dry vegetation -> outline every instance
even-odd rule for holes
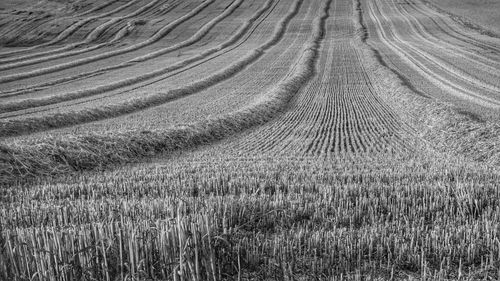
[[[461,0],[457,1],[451,0],[427,0],[432,7],[448,14],[461,23],[470,25],[492,35],[500,36],[500,1],[496,0]]]
[[[0,173],[0,280],[468,280],[500,280],[500,38],[424,1],[376,0],[249,0],[150,0],[102,1],[78,0],[69,2],[41,1],[34,6],[8,3],[0,15]]]

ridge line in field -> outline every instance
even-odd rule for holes
[[[463,28],[462,24],[458,24],[452,20],[449,22],[447,21],[448,17],[426,5],[418,5],[414,3],[410,6],[414,9],[419,11],[421,14],[426,15],[426,11],[430,11],[439,17],[435,18],[431,15],[427,15],[440,29],[444,31],[443,27],[441,27],[438,21],[456,34],[447,33],[452,36],[458,40],[470,44],[474,45],[483,49],[494,51],[497,55],[500,51],[500,46],[492,44],[492,42],[481,40],[474,38],[474,35],[479,35],[475,32],[470,34],[466,33],[471,30],[467,28]],[[489,37],[492,39],[497,39],[494,37]]]
[[[97,15],[82,19],[72,24],[68,27],[60,32],[55,38],[48,42],[31,47],[29,49],[19,50],[24,51],[36,49],[41,47],[53,45],[58,43],[70,36],[79,29],[86,24],[97,19],[108,16],[115,13],[120,11],[140,1],[141,0],[131,0],[126,3],[110,11]]]
[[[111,0],[107,2],[106,2],[87,11],[79,14],[66,16],[63,18],[75,18],[87,15],[88,14],[102,9],[120,0]],[[10,55],[15,55],[21,53],[28,52],[43,46],[40,46],[47,43],[43,43],[38,45],[25,48],[21,50],[16,50],[0,53],[0,58],[7,57]],[[54,19],[51,19],[44,23],[44,24],[53,20]]]
[[[5,83],[23,79],[30,78],[44,74],[51,73],[62,70],[85,64],[99,60],[130,52],[147,46],[156,42],[165,36],[178,26],[187,20],[195,16],[216,0],[205,0],[193,10],[171,22],[159,30],[148,39],[144,41],[121,49],[115,50],[76,60],[72,62],[65,63],[32,71],[14,74],[0,77],[0,83]]]
[[[62,41],[71,35],[84,25],[94,20],[111,15],[122,10],[131,6],[140,1],[141,0],[131,0],[125,4],[120,6],[113,10],[102,14],[91,17],[86,18],[77,22],[66,29],[62,32],[54,39],[49,42],[46,43],[46,45],[52,45],[58,43]]]
[[[285,17],[276,25],[273,34],[270,39],[255,49],[247,53],[244,57],[225,68],[209,76],[182,87],[168,91],[167,93],[157,93],[146,97],[133,99],[120,103],[96,108],[86,109],[65,113],[59,113],[43,117],[36,117],[18,120],[8,120],[5,122],[0,122],[0,131],[6,136],[14,136],[28,132],[32,132],[89,122],[118,116],[134,112],[165,103],[178,98],[198,92],[230,78],[257,61],[271,48],[281,41],[285,34],[289,23],[298,12],[302,2],[302,0],[293,3],[298,3],[292,7]],[[244,35],[253,21],[259,17],[271,5],[271,1],[267,1],[262,8],[254,15],[254,19],[249,19],[240,29],[240,33]],[[139,82],[158,75],[156,71],[136,78]],[[224,45],[233,42],[235,37],[213,49],[216,50],[222,49]],[[131,84],[130,80],[125,80],[116,85],[127,84]],[[212,53],[211,49],[205,52]],[[82,93],[77,93],[80,98]],[[166,72],[162,70],[160,74]]]
[[[392,69],[388,68],[376,49],[367,42],[369,34],[364,24],[361,0],[353,0],[354,7],[358,15],[354,20],[357,27],[357,36],[363,58],[373,78],[372,82],[383,91],[381,96],[399,115],[405,122],[414,128],[419,137],[434,149],[460,156],[476,161],[485,163],[493,167],[500,165],[500,125],[489,121],[479,122],[466,115],[453,110],[449,105],[435,100],[423,97],[416,93],[408,86],[406,81],[399,79],[400,75]]]
[[[446,89],[455,95],[486,107],[496,108],[500,108],[500,101],[476,93],[462,86],[453,83],[441,75],[433,71],[426,66],[417,57],[421,57],[431,62],[429,59],[422,55],[413,46],[412,48],[408,42],[406,45],[409,49],[412,49],[415,54],[411,54],[406,50],[393,41],[401,41],[393,30],[394,24],[390,23],[389,31],[394,40],[391,40],[387,34],[381,21],[375,13],[375,6],[380,9],[375,3],[371,1],[367,3],[370,17],[377,26],[376,30],[382,43],[383,43],[404,60],[412,67],[434,84]],[[455,74],[445,69],[444,73],[448,73],[453,76],[459,76],[459,74]],[[462,76],[461,76],[465,82],[469,82]],[[405,45],[402,41],[400,44]],[[433,62],[433,64],[439,65],[438,64]]]
[[[86,36],[82,41],[69,44],[60,48],[31,54],[20,57],[17,57],[5,59],[0,59],[0,64],[5,64],[0,67],[0,71],[6,70],[19,67],[50,61],[54,59],[62,58],[87,52],[93,51],[102,47],[115,43],[124,37],[117,36],[120,29],[117,32],[112,40],[77,50],[65,52],[65,51],[74,49],[86,44],[89,44],[97,40],[106,30],[110,29],[113,25],[118,24],[124,20],[133,17],[135,17],[147,11],[162,0],[154,0],[146,5],[128,14],[121,17],[117,17],[110,19],[102,24],[97,26],[90,32]],[[134,23],[133,19],[130,23]]]
[[[401,15],[408,15],[404,18],[418,36],[430,44],[443,48],[443,44],[455,53],[459,53],[460,56],[472,62],[479,63],[487,68],[497,69],[494,65],[500,66],[500,62],[478,52],[464,48],[446,40],[430,31],[424,24],[420,22],[419,18],[415,15],[406,7],[395,7]],[[434,24],[437,27],[446,35],[468,45],[475,45],[470,42],[453,34],[454,30],[447,31],[437,23],[435,19],[429,16],[427,16]],[[416,8],[418,7],[411,6],[414,12],[420,11]],[[418,16],[425,16],[421,12]]]
[[[483,26],[472,21],[465,17],[461,16],[455,14],[445,10],[430,2],[426,0],[419,0],[424,4],[437,12],[447,16],[455,22],[460,25],[468,29],[470,29],[487,36],[500,39],[500,34]]]
[[[436,67],[442,70],[442,72],[447,73],[451,76],[475,86],[479,88],[487,89],[493,91],[500,91],[500,88],[493,85],[489,84],[485,81],[481,81],[480,79],[473,75],[449,64],[447,61],[434,55],[428,51],[423,50],[417,46],[413,46],[410,41],[404,40],[397,30],[397,29],[393,22],[383,9],[377,4],[373,4],[378,7],[377,8],[380,14],[390,26],[395,27],[390,29],[391,33],[395,40],[394,41],[398,42],[402,45],[408,47],[403,49],[403,51],[408,49],[412,50],[415,54],[429,62],[433,63]],[[409,26],[419,37],[419,34],[413,30],[413,27],[410,22]],[[437,42],[432,45],[437,47]],[[407,20],[409,19],[405,16],[402,16]],[[422,36],[422,40],[425,41],[425,40]],[[376,1],[372,2],[376,3]]]
[[[266,122],[272,119],[284,109],[290,100],[314,74],[318,56],[318,52],[324,37],[326,19],[330,16],[329,11],[332,0],[327,0],[324,5],[321,17],[315,20],[312,35],[307,45],[304,47],[300,62],[292,75],[283,80],[267,93],[265,97],[246,107],[235,112],[187,125],[165,130],[147,131],[134,131],[124,132],[108,135],[99,135],[93,134],[67,137],[56,139],[52,138],[39,140],[34,143],[17,143],[0,146],[0,182],[8,182],[19,176],[39,176],[107,167],[114,164],[129,162],[140,157],[145,157],[168,151],[183,149],[208,143],[221,139]],[[295,11],[303,0],[296,0],[291,8]]]
[[[194,34],[190,38],[171,46],[160,49],[154,52],[139,56],[118,64],[90,71],[67,77],[59,78],[55,80],[38,84],[32,85],[26,87],[13,89],[1,92],[0,93],[0,97],[8,97],[21,95],[43,89],[49,86],[53,86],[83,78],[88,78],[104,74],[110,71],[114,71],[123,68],[132,66],[138,63],[146,61],[193,44],[205,37],[215,26],[233,13],[243,2],[243,0],[234,0],[232,5],[222,13],[204,25]],[[232,36],[228,42],[233,43],[240,38],[236,36]],[[207,51],[202,52],[203,56],[208,56]],[[264,6],[269,7],[268,2],[273,0],[266,1]],[[35,98],[33,99],[25,99],[28,100],[38,100]],[[174,68],[165,67],[169,69],[174,70]],[[238,33],[240,29],[235,32]],[[2,111],[1,106],[0,107],[0,111]],[[22,103],[24,101],[18,101]]]
[[[62,95],[49,96],[41,99],[26,99],[11,103],[5,103],[0,106],[0,112],[4,111],[7,112],[43,106],[71,100],[92,96],[145,81],[170,72],[179,69],[186,67],[195,62],[208,57],[211,55],[223,50],[232,45],[242,38],[252,26],[273,4],[275,0],[267,0],[261,8],[253,16],[240,26],[238,30],[224,42],[212,48],[208,49],[197,55],[191,57],[179,62],[151,72],[105,85],[99,86],[89,89],[66,93]],[[206,35],[213,26],[222,19],[214,19],[192,37],[185,41],[171,47],[175,50],[177,45],[182,46],[190,43],[187,41],[196,41]],[[228,8],[225,13],[220,15],[226,16],[230,13],[244,1],[242,0],[236,0],[229,10]],[[138,61],[144,61],[156,56],[157,55],[147,55],[135,58]],[[123,65],[117,68],[125,67],[130,62],[125,62]],[[211,60],[211,57],[203,62]],[[118,66],[113,66],[109,68],[115,68]]]
[[[458,46],[439,37],[427,29],[425,25],[422,24],[418,18],[409,11],[401,7],[396,7],[395,3],[391,1],[392,5],[402,17],[403,16],[406,22],[416,36],[431,47],[439,49],[445,48],[454,54],[472,63],[481,65],[484,70],[490,74],[498,76],[500,80],[500,74],[495,74],[500,66],[500,62],[483,55],[476,51],[466,49],[462,46]],[[460,41],[468,45],[470,42]],[[450,37],[453,36],[449,33],[445,33]],[[489,71],[485,70],[489,69]]]

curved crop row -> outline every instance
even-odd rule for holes
[[[135,4],[141,0],[131,0],[125,4],[120,6],[113,10],[102,14],[86,18],[79,21],[69,27],[61,32],[57,37],[50,41],[45,44],[46,45],[51,45],[56,44],[62,41],[67,38],[77,30],[86,24],[90,22],[100,18],[109,16],[120,11],[125,9]]]
[[[225,9],[223,13],[220,14],[216,17],[200,28],[193,36],[188,39],[184,41],[169,47],[164,48],[130,60],[126,63],[133,63],[142,62],[168,53],[182,48],[190,45],[198,41],[206,35],[207,35],[212,28],[218,23],[233,13],[243,2],[243,0],[235,0],[230,6]]]
[[[488,97],[471,90],[468,88],[452,82],[440,73],[437,73],[432,69],[439,64],[424,56],[414,47],[408,44],[404,44],[393,31],[394,25],[388,20],[392,28],[386,28],[377,15],[375,11],[375,7],[373,2],[369,2],[368,4],[369,17],[377,24],[376,31],[381,41],[404,60],[411,66],[416,68],[423,76],[433,83],[453,94],[469,101],[488,107],[496,108],[500,106],[500,101]],[[459,79],[464,77],[452,71],[445,72],[456,76]],[[445,67],[439,69],[446,71]]]
[[[482,54],[476,50],[457,46],[457,42],[449,42],[444,35],[448,33],[442,30],[438,33],[433,31],[434,24],[430,28],[422,23],[421,24],[420,13],[418,18],[415,14],[415,10],[405,10],[409,7],[401,7],[392,1],[392,6],[399,12],[402,19],[408,24],[416,38],[435,48],[441,49],[444,48],[463,59],[467,60],[467,63],[479,64],[482,68],[486,68],[493,72],[500,67],[500,62]],[[464,41],[465,44],[470,45]]]
[[[57,85],[84,78],[92,77],[97,75],[101,75],[109,71],[117,70],[121,68],[128,67],[138,62],[144,61],[148,55],[140,56],[118,64],[105,67],[86,72],[79,73],[75,75],[58,78],[54,80],[37,84],[12,89],[0,92],[0,97],[8,97],[22,95],[27,93],[34,92],[47,87]],[[228,9],[224,11],[224,15],[225,16],[219,15],[211,21],[202,26],[201,29],[188,39],[173,46],[162,49],[163,53],[171,52],[182,48],[194,43],[205,35],[216,23],[221,21],[225,17],[226,17],[241,4],[236,5],[231,5]],[[127,28],[122,28],[109,43],[113,43],[124,37],[134,26],[134,20],[128,23]],[[224,46],[225,47],[231,44],[239,38],[238,36],[232,36]],[[96,46],[93,46],[86,48],[90,51],[106,44],[101,44]],[[74,55],[87,51],[83,50],[78,50],[70,53],[70,55]],[[145,47],[150,43],[133,49],[128,51],[133,51]],[[102,58],[102,59],[121,54],[120,52]],[[209,55],[210,53],[204,50],[203,55]],[[240,28],[236,34],[240,34],[241,29]],[[93,59],[90,62],[97,60]],[[149,58],[155,57],[154,55]],[[240,3],[239,1],[234,3]]]
[[[485,36],[482,36],[474,31],[471,33],[469,27],[459,28],[463,25],[446,16],[449,13],[443,11],[439,11],[429,6],[418,3],[409,3],[408,8],[412,8],[413,12],[433,23],[433,24],[442,35],[446,35],[449,39],[454,40],[459,44],[463,43],[488,51],[493,54],[497,54],[500,53],[500,49],[497,44],[493,43],[493,42],[498,40],[498,38]]]
[[[148,12],[151,8],[155,7],[161,0],[153,0],[147,4],[126,15],[119,17],[113,18],[106,22],[101,25],[97,26],[92,32],[91,31],[85,39],[84,42],[86,44],[93,42],[98,39],[101,34],[107,29],[108,29],[113,25],[123,20],[124,19],[126,19],[139,16],[144,13]]]
[[[167,14],[175,8],[180,4],[181,4],[183,0],[171,0],[173,1],[168,1],[167,3],[160,6],[159,8],[152,11],[152,16],[158,17],[162,17]]]
[[[454,22],[466,28],[474,30],[482,34],[484,34],[491,37],[500,38],[500,34],[497,33],[490,30],[488,30],[481,26],[473,23],[466,19],[446,11],[438,7],[430,2],[426,0],[421,0],[423,3],[431,9],[437,12],[437,13],[446,15],[451,18]],[[498,48],[498,46],[491,46],[494,47]]]
[[[500,165],[500,128],[497,124],[485,122],[477,122],[466,115],[460,114],[449,107],[432,100],[424,98],[416,94],[398,75],[388,68],[370,45],[365,42],[368,34],[363,22],[363,15],[360,0],[358,0],[356,23],[358,38],[362,56],[374,86],[386,94],[381,96],[398,114],[405,122],[414,128],[417,135],[428,141],[430,145],[438,149],[449,153],[461,155],[474,160],[496,165]]]
[[[323,14],[314,23],[313,34],[300,59],[293,73],[268,92],[264,98],[255,103],[235,112],[188,125],[160,131],[136,131],[117,133],[109,135],[84,135],[56,140],[46,139],[30,144],[16,144],[0,147],[0,162],[1,170],[0,181],[7,181],[18,175],[46,174],[94,168],[123,162],[164,151],[168,151],[198,145],[220,139],[253,126],[265,123],[282,111],[289,101],[309,79],[313,76],[319,49],[325,30],[325,22],[328,17],[331,0],[328,0],[323,8]],[[283,33],[286,21],[284,19],[276,29],[275,36],[268,43],[278,40],[277,35]],[[291,18],[296,11],[302,0],[296,0],[292,6],[287,18]]]
[[[354,30],[350,17],[345,16],[352,14],[351,5],[336,2],[332,22],[328,24],[326,38],[321,51],[319,73],[297,97],[291,105],[288,111],[274,121],[243,137],[235,145],[234,151],[251,151],[250,154],[276,154],[290,156],[305,157],[309,156],[318,157],[361,154],[383,152],[397,152],[407,147],[400,135],[404,127],[394,113],[377,97],[356,50],[349,40],[338,40],[341,34],[351,34]]]
[[[413,25],[409,21],[405,20],[406,24],[396,26],[393,20],[394,16],[389,15],[382,6],[375,2],[375,6],[380,6],[378,10],[380,14],[390,25],[394,41],[405,47],[404,49],[408,52],[411,50],[420,58],[435,66],[434,68],[438,71],[446,73],[450,76],[479,88],[491,91],[500,91],[500,88],[486,80],[478,77],[478,75],[482,75],[491,74],[493,79],[498,80],[499,77],[495,67],[493,72],[488,71],[481,66],[477,67],[477,60],[469,60],[467,67],[463,67],[464,61],[457,65],[453,61],[457,55],[455,51],[453,57],[447,56],[439,51],[446,45],[442,41],[440,45],[431,43],[424,38],[420,37],[419,32],[415,30]],[[403,15],[396,8],[397,16],[407,19],[407,16]],[[393,2],[383,3],[384,6],[389,5]],[[406,39],[409,35],[410,40]],[[414,36],[417,40],[413,41]],[[481,73],[476,75],[474,72]],[[407,27],[411,28],[408,31]],[[413,43],[418,41],[418,44]],[[475,71],[470,71],[472,69]]]
[[[85,16],[89,14],[105,8],[106,7],[114,3],[120,1],[118,0],[110,0],[108,1],[103,3],[86,11],[82,13],[70,16],[76,18]],[[38,48],[39,48],[46,45],[44,44],[46,43],[34,46],[28,48],[24,48],[20,50],[17,50],[5,52],[0,53],[0,58],[8,57],[14,55],[25,53]]]
[[[141,0],[131,0],[126,3],[110,11],[104,13],[90,17],[82,19],[71,25],[62,31],[53,39],[48,42],[34,46],[28,49],[22,50],[24,51],[52,45],[56,44],[64,40],[74,33],[79,29],[88,23],[97,19],[109,16],[133,5]],[[78,45],[75,45],[72,44],[68,47],[72,48]]]
[[[116,89],[135,84],[164,74],[179,69],[224,49],[238,41],[249,29],[255,20],[257,20],[265,11],[271,7],[273,0],[267,0],[262,7],[248,20],[230,37],[224,42],[217,46],[206,50],[199,54],[158,70],[147,73],[105,85],[85,90],[66,93],[62,95],[51,96],[37,99],[27,99],[0,105],[0,112],[7,112],[48,105],[65,101],[92,96]],[[225,79],[230,75],[233,75],[244,67],[248,63],[252,62],[258,58],[262,53],[257,51],[258,55],[253,55],[234,64],[236,67],[230,67],[218,73],[226,73],[221,75],[216,74],[212,76],[218,78],[209,78],[204,80],[211,82],[203,82],[201,86],[192,87],[190,86],[184,87],[190,90],[171,90],[177,93],[182,92],[186,94],[191,93],[207,87]],[[132,102],[127,102],[120,105],[116,105],[114,109],[104,109],[95,111],[110,112],[119,115],[124,114],[118,112],[125,112],[137,111],[131,108],[130,104],[140,104],[144,103],[144,99],[139,99]],[[111,69],[115,70],[130,64],[132,62],[126,62],[116,66],[107,67],[106,70]],[[262,50],[267,49],[278,41],[272,41],[271,45],[261,46]],[[238,1],[233,3],[232,8],[234,9],[241,3]],[[283,34],[275,34],[271,39],[280,38]],[[192,36],[198,40],[202,37],[197,33]],[[147,101],[146,105],[138,107],[144,108],[152,105]],[[128,108],[127,111],[117,110],[116,108],[124,108]],[[204,27],[199,31],[208,32]],[[143,60],[144,56],[132,60],[140,59]],[[93,114],[95,119],[92,120],[97,120],[97,115]],[[161,96],[171,96],[169,93]],[[189,39],[186,41],[190,42],[193,40]],[[180,42],[181,45],[188,44]],[[98,119],[107,118],[104,116]],[[152,104],[158,104],[157,101]],[[179,96],[178,94],[173,96]]]
[[[67,51],[92,42],[96,41],[104,31],[108,29],[112,26],[126,19],[137,16],[155,6],[160,0],[154,0],[131,13],[120,17],[113,18],[98,26],[85,37],[83,41],[77,43],[73,43],[63,47],[51,50],[32,54],[20,57],[11,58],[3,60],[0,60],[0,63],[5,64],[0,66],[0,70],[6,70],[18,67],[30,65],[53,60],[56,59],[81,54],[87,52],[93,51],[109,44],[117,41],[116,37],[112,41],[91,46],[79,50],[66,52]],[[32,59],[37,58],[39,59]]]
[[[94,7],[88,10],[75,15],[72,16],[74,17],[82,17],[95,12],[101,10],[118,1],[120,0],[109,0],[109,1],[102,3],[101,4]]]
[[[37,76],[67,69],[92,62],[115,56],[134,51],[154,43],[161,39],[176,27],[185,21],[195,16],[209,5],[216,0],[206,0],[185,15],[171,22],[156,32],[153,36],[142,42],[120,49],[84,58],[69,62],[27,72],[14,74],[0,77],[0,83],[5,83],[17,80],[29,78]]]
[[[57,135],[78,134],[86,132],[101,133],[117,130],[126,131],[139,129],[148,130],[155,130],[169,128],[174,125],[191,123],[203,120],[208,116],[215,116],[229,113],[244,107],[260,98],[270,89],[287,76],[294,67],[300,57],[302,48],[309,40],[315,18],[319,16],[322,3],[308,1],[301,5],[298,13],[288,24],[286,35],[278,43],[263,54],[261,58],[233,76],[210,87],[189,95],[165,103],[132,113],[111,118],[36,133],[12,138],[13,139],[34,139],[50,135]],[[237,61],[252,49],[265,42],[272,33],[278,20],[285,16],[289,7],[283,0],[273,6],[251,28],[238,43],[201,61],[187,67],[132,86],[88,98],[62,103],[57,105],[26,110],[25,117],[19,111],[3,115],[8,119],[15,120],[21,120],[30,117],[50,116],[55,113],[68,113],[81,111],[82,107],[89,108],[101,108],[107,105],[120,104],[124,101],[138,97],[145,97],[155,93],[163,93],[175,88],[182,87],[227,67],[229,62]]]

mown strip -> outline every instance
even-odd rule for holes
[[[26,144],[20,143],[0,146],[0,182],[10,181],[18,177],[46,175],[100,168],[114,164],[130,162],[141,157],[151,156],[158,153],[191,147],[218,140],[246,129],[267,122],[284,110],[289,101],[302,86],[309,81],[315,72],[315,67],[321,42],[325,31],[325,22],[328,17],[331,0],[324,7],[321,17],[315,20],[312,35],[302,54],[297,66],[291,74],[267,93],[264,97],[253,104],[235,112],[184,126],[175,127],[167,130],[118,132],[107,135],[75,135],[62,138],[49,138]],[[282,21],[280,27],[276,31],[285,33],[287,23],[296,12],[303,0],[296,0],[292,6],[286,21]]]
[[[216,0],[205,0],[193,10],[168,24],[155,33],[152,37],[140,43],[117,50],[111,51],[93,56],[80,59],[70,62],[56,65],[27,72],[19,73],[0,77],[0,83],[5,83],[23,79],[30,78],[45,74],[56,72],[92,62],[134,51],[136,50],[152,44],[156,42],[165,36],[175,28],[187,20],[195,16]]]
[[[500,34],[472,22],[466,18],[446,11],[430,2],[426,0],[421,0],[425,5],[441,14],[447,15],[450,18],[455,22],[462,26],[475,31],[481,34],[496,38],[500,38]]]
[[[500,89],[494,85],[480,79],[471,73],[465,72],[461,69],[455,67],[451,64],[441,58],[414,46],[408,41],[404,40],[396,30],[396,27],[391,19],[383,12],[383,8],[379,7],[375,0],[370,3],[370,13],[374,20],[378,25],[377,31],[382,42],[400,56],[430,81],[464,98],[482,105],[494,108],[500,107],[500,103],[481,92],[485,91],[489,93],[499,91]],[[466,83],[468,87],[459,85],[451,81],[449,77],[451,77],[458,81]],[[386,32],[384,23],[375,13],[376,9],[380,15],[388,25]],[[441,74],[431,68],[437,68]]]
[[[415,128],[418,135],[436,149],[452,154],[461,155],[473,160],[487,163],[496,166],[500,165],[500,125],[488,122],[480,122],[467,115],[459,113],[448,106],[439,102],[421,97],[403,82],[394,71],[386,67],[381,57],[377,55],[377,51],[366,42],[369,35],[363,21],[363,14],[360,0],[354,0],[354,7],[357,13],[355,20],[359,49],[373,83],[378,88],[380,93],[387,93],[380,96],[401,116],[405,122]]]
[[[73,125],[110,118],[134,112],[150,107],[159,105],[180,97],[196,93],[231,77],[235,75],[262,56],[266,50],[278,43],[283,38],[285,25],[299,10],[293,10],[278,24],[270,40],[249,53],[244,57],[225,68],[205,78],[165,93],[159,93],[97,108],[83,109],[78,111],[14,120],[8,120],[0,123],[0,133],[5,136],[15,136],[20,134]],[[249,30],[252,25],[265,11],[271,7],[272,0],[268,0],[263,7],[239,28],[237,32],[221,44],[202,53],[165,68],[128,79],[86,90],[67,93],[63,95],[55,96],[33,102],[41,106],[41,102],[45,105],[99,94],[141,82],[167,73],[180,68],[207,57],[235,43]],[[30,109],[31,100],[23,100],[18,104]],[[4,104],[5,108],[10,104]],[[0,112],[2,107],[0,104]]]
[[[35,53],[24,56],[0,60],[0,63],[5,64],[0,66],[0,70],[6,70],[23,66],[31,65],[66,57],[76,55],[95,50],[115,42],[122,38],[116,35],[111,41],[98,44],[81,49],[72,51],[67,51],[81,46],[85,44],[89,44],[95,41],[108,29],[112,26],[123,21],[124,20],[130,18],[135,17],[148,10],[152,7],[158,4],[159,0],[155,0],[129,14],[120,17],[116,17],[109,20],[98,26],[91,32],[80,42],[67,45],[63,47],[47,51]]]
[[[18,88],[3,92],[0,96],[16,96],[35,91],[47,87],[69,82],[78,79],[92,77],[97,75],[101,75],[109,71],[115,71],[122,68],[129,67],[137,63],[151,59],[167,53],[175,51],[195,43],[204,37],[218,23],[231,14],[240,6],[243,1],[241,0],[235,0],[231,6],[222,13],[203,26],[192,36],[184,41],[180,42],[176,44],[142,56],[137,57],[121,63],[107,67],[101,68],[71,76],[59,78],[48,82],[32,85],[22,88]],[[263,8],[252,18],[243,25],[247,28],[263,13],[269,8],[273,0],[268,0],[264,5],[265,9]],[[222,45],[224,48],[235,42],[237,40],[244,34],[245,29],[240,28],[236,33],[237,35],[231,36],[227,43]],[[29,105],[30,103],[34,106],[38,99],[28,99],[25,101],[21,101],[21,108],[25,104]],[[210,52],[207,50],[202,53],[205,57],[216,51]],[[119,40],[122,36],[122,34],[118,34],[112,42]],[[170,71],[178,68],[165,67],[166,71]],[[121,87],[119,82],[114,84],[118,87]],[[201,59],[201,56],[196,56],[195,58]],[[7,111],[9,111],[10,106],[8,106]],[[101,89],[110,89],[104,87]],[[93,91],[96,89],[92,89],[89,91]],[[20,108],[15,106],[14,106],[14,108]],[[214,48],[209,50],[214,50]],[[175,65],[181,67],[177,64]],[[184,66],[184,64],[179,65]]]
[[[32,50],[52,44],[52,41],[48,42],[19,50],[10,51],[6,52],[0,53],[0,58],[8,57],[11,56],[28,52]],[[119,0],[111,0],[106,2],[105,2],[100,5],[93,8],[85,12],[78,14],[70,16],[72,18],[76,18],[84,16],[102,9],[118,1]],[[60,32],[64,32],[64,29],[63,31]],[[70,17],[65,17],[68,18]]]

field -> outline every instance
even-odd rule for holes
[[[459,1],[451,0],[427,0],[436,7],[442,9],[446,12],[451,13],[458,18],[461,18],[463,22],[469,22],[497,34],[500,34],[500,0],[463,0]]]
[[[480,17],[465,0],[461,11],[451,8],[451,1],[397,0],[128,0],[20,1],[11,0],[0,3],[0,280],[500,280],[500,39],[495,32],[495,11]],[[494,2],[478,1],[478,10],[493,10]]]

